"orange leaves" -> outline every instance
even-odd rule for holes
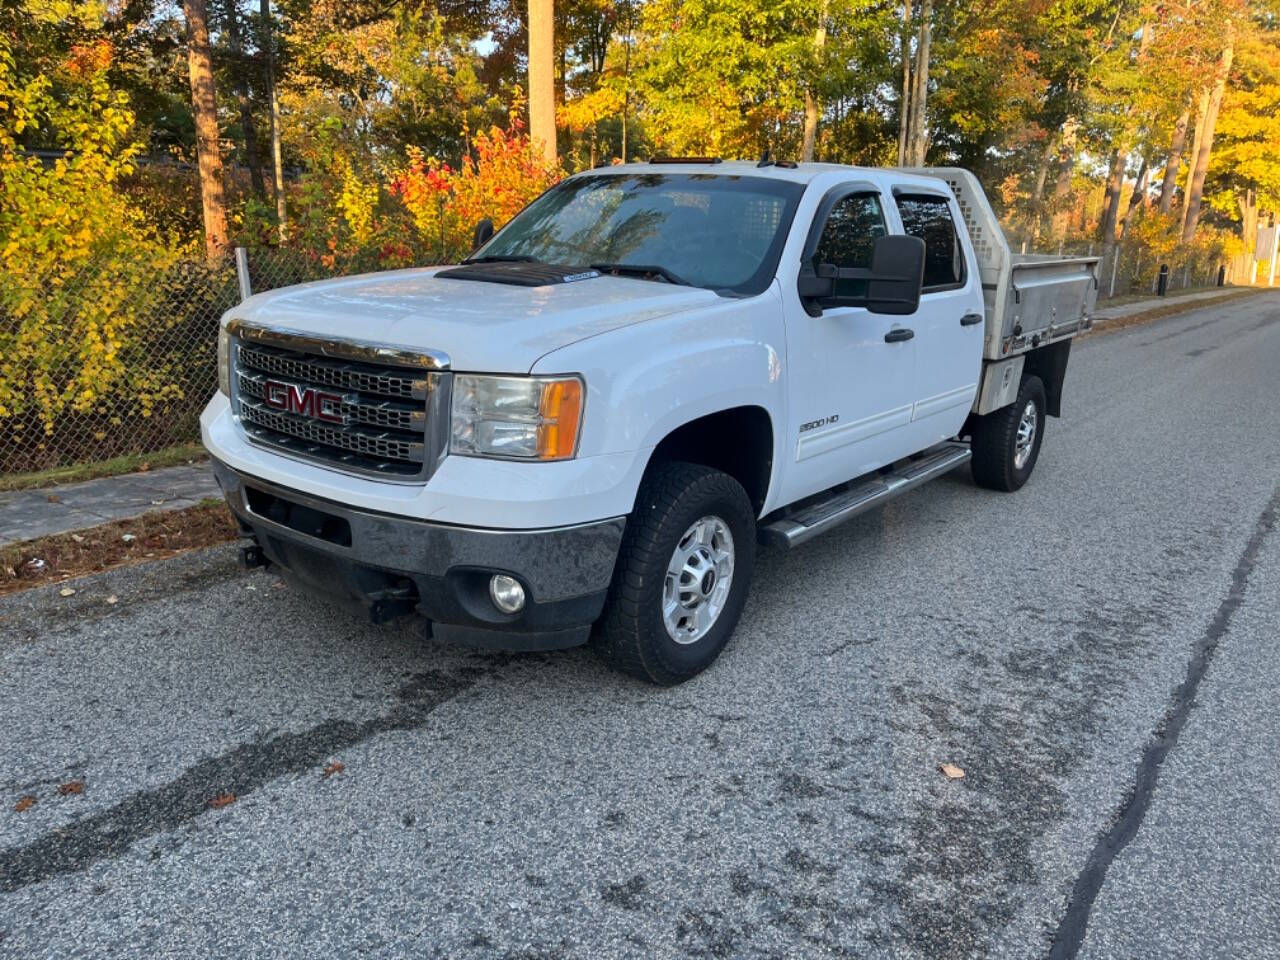
[[[37,801],[35,796],[29,794],[21,797],[16,803],[14,808],[15,812],[21,813],[25,812],[35,805]]]
[[[342,773],[345,769],[345,765],[337,761],[332,761],[324,766],[322,772],[322,776],[326,778]]]
[[[499,228],[564,174],[557,165],[548,165],[533,148],[514,114],[506,131],[495,125],[470,137],[471,154],[456,170],[412,145],[407,150],[408,163],[387,182],[388,193],[403,203],[421,240],[433,250],[434,258],[446,263],[468,253],[474,224],[487,216]]]
[[[59,785],[58,789],[58,793],[63,796],[83,794],[84,788],[84,784],[83,780],[72,780]]]
[[[220,809],[230,805],[236,802],[237,798],[235,794],[230,792],[221,792],[214,797],[207,801],[207,805],[214,809]]]

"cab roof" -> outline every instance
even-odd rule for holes
[[[877,184],[890,177],[895,184],[912,183],[937,187],[937,178],[890,167],[868,167],[827,163],[799,163],[780,166],[775,163],[765,166],[749,161],[705,161],[681,162],[671,159],[665,159],[660,162],[642,162],[598,167],[582,171],[573,176],[625,174],[671,174],[754,177],[782,180],[807,184],[821,175],[834,173],[865,178]]]

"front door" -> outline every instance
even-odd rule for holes
[[[914,318],[872,314],[862,307],[831,307],[812,317],[794,289],[784,290],[790,398],[789,450],[796,461],[784,482],[783,502],[790,502],[878,468],[913,452],[909,435],[913,412],[915,344],[910,328]],[[837,188],[821,203],[806,252],[818,261],[844,267],[869,267],[875,239],[888,231],[882,196],[876,190],[846,186]],[[866,281],[839,281],[856,284]]]

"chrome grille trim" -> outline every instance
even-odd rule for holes
[[[233,333],[230,353],[232,410],[248,441],[276,453],[352,474],[375,476],[388,482],[425,483],[447,454],[452,375],[422,361],[425,354],[375,346],[336,351],[332,342],[272,330],[270,337],[260,335],[263,328],[230,321],[228,327]],[[327,401],[344,422],[331,422],[308,415],[306,408],[281,409],[266,403],[268,380],[289,388],[293,397],[314,389],[336,395]]]
[[[428,388],[427,378],[407,372],[402,375],[393,370],[372,372],[350,364],[298,355],[279,350],[241,345],[238,351],[240,366],[304,384],[324,386],[403,399],[425,399]]]
[[[336,447],[373,461],[398,461],[414,473],[419,472],[425,460],[425,445],[388,432],[373,432],[350,427],[332,426],[311,418],[282,413],[248,399],[240,397],[240,421],[306,442],[297,450],[314,455],[324,453],[322,446]],[[273,439],[269,441],[291,449],[291,444],[281,443]],[[395,464],[389,464],[378,469],[394,468]]]
[[[426,424],[426,411],[422,404],[414,405],[389,401],[368,401],[358,398],[342,402],[339,409],[349,423],[405,431],[424,432]],[[242,368],[238,373],[238,388],[241,396],[261,400],[265,397],[265,384],[267,377],[260,374],[245,373]],[[306,385],[282,379],[277,381],[300,387]]]
[[[244,341],[280,346],[285,349],[324,357],[351,360],[368,364],[420,368],[426,370],[447,370],[452,366],[449,354],[436,350],[410,350],[392,345],[356,341],[333,337],[319,337],[234,317],[226,323],[229,334]]]

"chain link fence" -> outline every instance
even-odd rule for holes
[[[214,264],[182,261],[159,267],[154,263],[115,260],[109,264],[88,263],[74,270],[61,263],[42,276],[0,277],[0,475],[22,474],[134,455],[145,455],[199,440],[199,414],[216,389],[216,347],[218,318],[241,298],[234,256]],[[304,282],[383,268],[376,250],[341,260],[287,248],[261,247],[244,251],[250,289],[255,293]],[[1119,244],[1101,264],[1099,299],[1155,293],[1161,263],[1139,249]],[[1220,261],[1202,256],[1171,257],[1168,261],[1168,290],[1216,284]],[[1025,251],[1054,254],[1090,254],[1096,251],[1086,245]],[[1012,247],[1021,251],[1024,245],[1014,236]]]
[[[22,474],[155,452],[199,441],[199,415],[217,387],[216,346],[219,317],[241,299],[233,256],[216,263],[181,261],[165,264],[116,258],[104,263],[54,264],[42,275],[0,277],[0,475]],[[255,292],[375,267],[376,263],[326,261],[294,250],[249,250],[250,278]]]
[[[1098,303],[1114,298],[1150,296],[1158,293],[1161,268],[1167,267],[1166,292],[1195,288],[1199,289],[1229,283],[1248,282],[1247,278],[1239,279],[1232,276],[1233,261],[1216,254],[1191,247],[1175,249],[1163,257],[1153,253],[1143,245],[1121,241],[1107,250],[1100,243],[1088,242],[1060,243],[1047,245],[1042,241],[1038,244],[1019,236],[1013,229],[1008,229],[1009,241],[1013,252],[1067,256],[1100,256]]]

